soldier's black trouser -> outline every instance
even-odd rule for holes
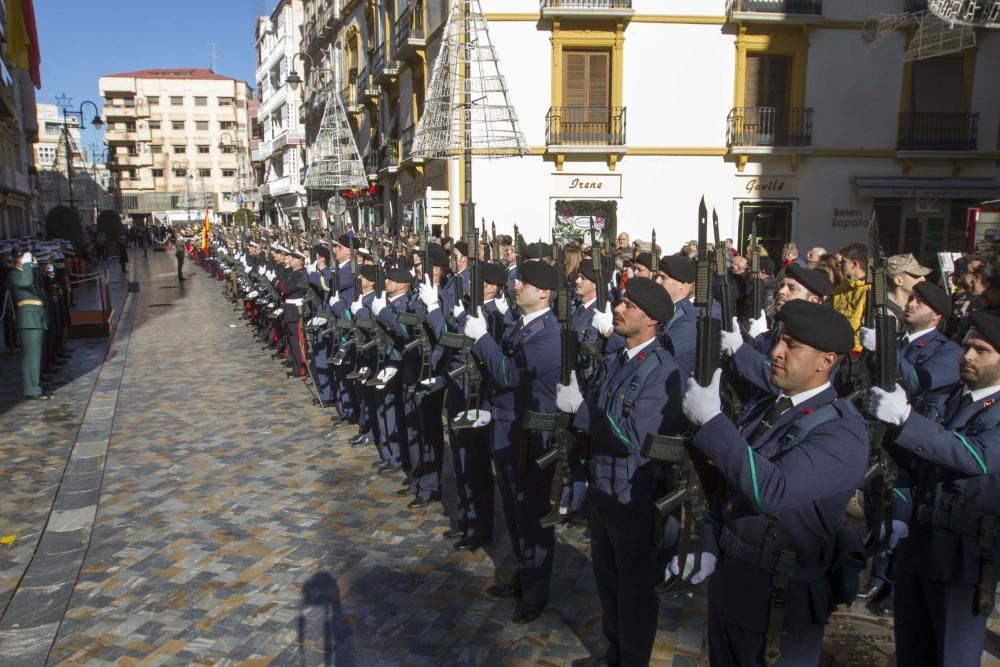
[[[592,497],[590,501],[590,526],[593,568],[602,609],[602,625],[604,634],[609,643],[605,658],[610,665],[648,665],[656,635],[659,602],[655,590],[657,575],[657,550],[652,543],[651,538],[655,510],[651,506],[648,511],[636,513],[611,512]]]

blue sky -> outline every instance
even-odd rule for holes
[[[74,0],[35,0],[42,64],[42,89],[36,92],[38,102],[53,103],[61,92],[72,98],[76,110],[85,99],[99,104],[97,78],[102,75],[149,68],[210,66],[211,42],[216,44],[216,72],[244,80],[254,87],[255,57],[253,41],[256,17],[269,14],[276,3],[271,0],[108,0],[85,2]],[[83,147],[89,151],[91,144],[102,142],[102,134],[91,129],[83,134]],[[86,123],[89,129],[93,113],[88,104]]]

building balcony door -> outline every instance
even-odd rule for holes
[[[739,202],[739,251],[743,255],[749,246],[749,238],[755,222],[759,244],[766,248],[768,255],[774,259],[776,267],[780,268],[780,263],[784,246],[791,241],[792,214],[794,203],[789,201],[756,200]]]

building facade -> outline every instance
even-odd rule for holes
[[[6,30],[9,26],[5,5],[0,1],[0,238],[13,238],[39,233],[34,204],[35,186],[31,168],[33,163],[32,146],[38,136],[35,103],[35,86],[29,73],[22,68],[16,67],[12,58]]]
[[[271,15],[258,20],[256,36],[257,68],[257,94],[260,105],[257,114],[260,131],[260,139],[252,159],[260,164],[262,209],[270,224],[301,227],[308,202],[305,189],[302,184],[305,165],[305,130],[300,118],[302,103],[302,90],[285,82],[289,73],[296,70],[296,55],[301,49],[302,0],[281,0]]]
[[[913,251],[927,261],[936,251],[965,249],[966,211],[981,201],[1000,197],[998,135],[1000,91],[991,80],[994,64],[1000,61],[1000,33],[977,29],[973,46],[916,60],[904,58],[914,38],[917,16],[875,36],[865,30],[868,18],[924,10],[921,0],[873,0],[867,4],[802,0],[480,0],[529,152],[521,158],[473,162],[473,185],[477,214],[509,234],[516,222],[525,238],[547,237],[555,227],[588,226],[591,213],[608,219],[615,229],[647,240],[652,227],[665,253],[696,236],[699,197],[718,211],[721,235],[743,246],[754,223],[770,252],[778,254],[787,242],[833,249],[865,239],[872,212],[877,210],[883,247],[890,252]],[[451,234],[458,233],[461,161],[414,160],[408,152],[423,106],[447,14],[449,0],[303,0],[303,45],[319,66],[339,65],[342,92],[376,198],[361,200],[393,226],[420,219],[429,191],[448,191]],[[311,140],[322,116],[322,85],[307,81],[303,118]]]
[[[202,220],[206,206],[224,218],[239,210],[240,193],[252,179],[249,150],[249,126],[248,101],[253,93],[245,82],[218,74],[209,69],[179,69],[146,70],[103,76],[98,79],[106,124],[105,135],[109,161],[120,186],[124,214],[135,222],[152,220],[154,216],[175,222],[180,219]]]

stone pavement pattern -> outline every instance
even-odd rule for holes
[[[539,621],[526,628],[509,624],[512,601],[491,599],[483,592],[500,570],[509,573],[513,559],[498,516],[495,545],[474,554],[456,553],[441,534],[449,528],[455,500],[446,494],[444,505],[412,512],[395,493],[398,480],[375,475],[370,465],[375,451],[351,449],[346,442],[355,429],[331,427],[331,413],[314,406],[302,381],[291,380],[258,344],[221,294],[222,286],[198,270],[183,286],[173,281],[173,257],[151,252],[148,265],[138,258],[141,292],[130,297],[134,308],[96,519],[88,552],[47,662],[51,664],[127,665],[250,664],[424,665],[457,664],[560,665],[600,649],[600,608],[595,595],[586,532],[580,527],[560,527],[550,605]],[[653,664],[685,666],[701,663],[704,599],[663,602]],[[13,504],[19,522],[41,529],[55,493],[46,502]],[[32,460],[34,449],[2,433],[0,464]],[[68,457],[67,446],[45,432],[46,460]],[[24,571],[1,569],[8,594]],[[881,664],[874,635],[865,664]],[[66,423],[83,418],[85,404],[65,416]],[[8,516],[11,503],[0,500],[0,516]]]

